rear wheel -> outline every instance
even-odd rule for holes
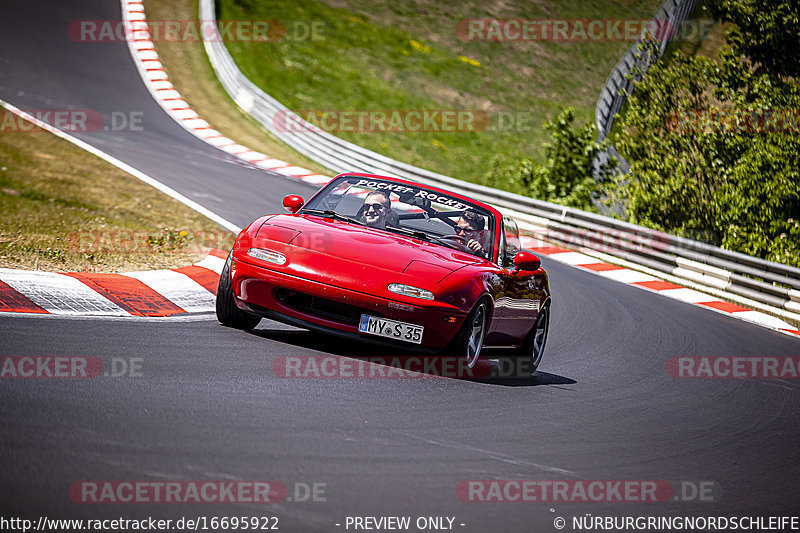
[[[467,317],[454,345],[454,350],[457,355],[466,359],[467,367],[472,368],[476,364],[480,356],[483,346],[488,320],[489,307],[486,300],[481,300]]]
[[[247,331],[251,330],[260,322],[261,317],[247,313],[238,308],[235,302],[230,272],[232,257],[232,251],[228,257],[221,273],[216,296],[216,315],[218,320],[222,325]]]
[[[549,306],[545,306],[540,311],[536,321],[528,336],[520,349],[517,359],[519,364],[519,368],[523,368],[532,375],[537,369],[542,359],[549,330]]]

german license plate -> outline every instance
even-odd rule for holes
[[[358,330],[363,333],[374,335],[417,344],[421,344],[421,341],[424,327],[413,324],[367,315],[361,315],[359,326]]]

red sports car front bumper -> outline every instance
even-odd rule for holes
[[[450,306],[433,302],[428,305],[411,303],[407,300],[393,300],[307,279],[255,265],[235,259],[235,267],[232,271],[232,283],[237,305],[245,310],[273,318],[287,318],[290,323],[313,326],[332,332],[339,332],[359,336],[367,340],[378,340],[389,341],[412,349],[415,344],[359,333],[358,328],[360,316],[366,314],[418,325],[424,327],[421,345],[426,348],[439,349],[445,348],[456,336],[466,317],[466,313]]]

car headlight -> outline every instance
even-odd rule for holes
[[[247,255],[248,255],[254,258],[278,265],[282,265],[286,263],[286,256],[277,252],[272,251],[264,249],[256,248],[251,248],[247,251]]]
[[[397,283],[388,284],[388,290],[393,293],[405,296],[429,300],[434,300],[434,294],[430,291],[416,287]]]

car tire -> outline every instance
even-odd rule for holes
[[[235,302],[230,273],[230,269],[232,258],[232,251],[228,257],[221,273],[216,296],[216,315],[219,323],[225,326],[247,331],[253,330],[260,321],[261,317],[245,312],[238,308]]]
[[[481,299],[475,306],[468,316],[454,342],[450,351],[460,357],[465,357],[468,368],[473,368],[479,359],[482,350],[488,324],[489,306],[485,299]]]
[[[540,365],[543,355],[549,331],[549,320],[550,315],[549,306],[548,304],[541,309],[534,325],[526,338],[517,355],[517,368],[524,371],[519,374],[533,375]]]

